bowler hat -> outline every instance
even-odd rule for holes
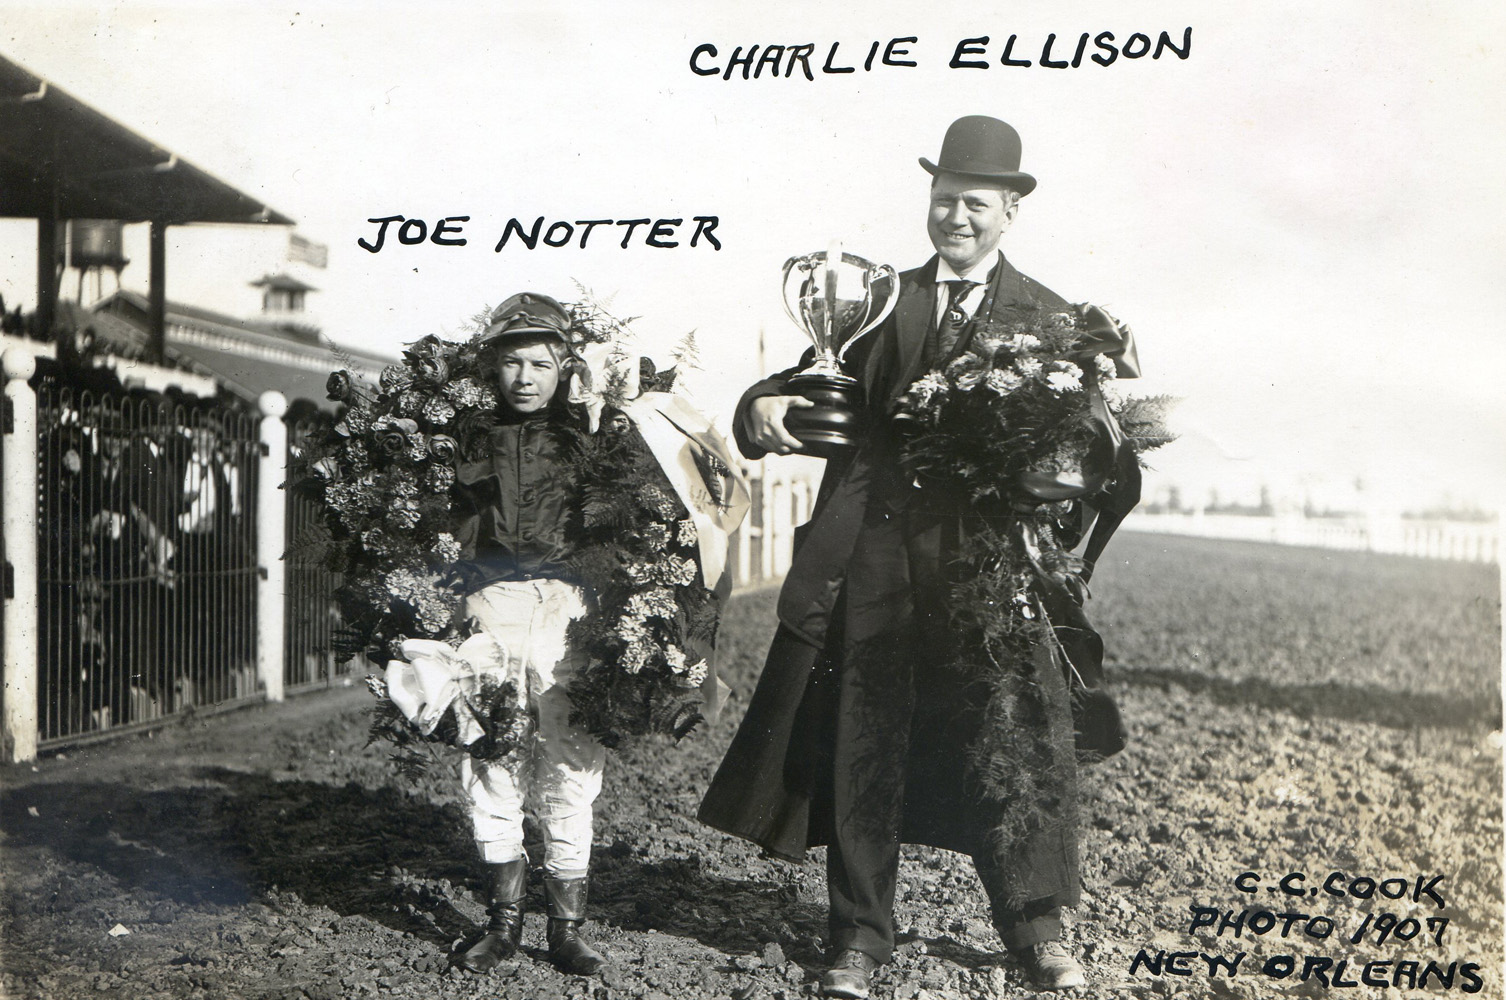
[[[524,335],[537,336],[552,336],[569,345],[570,319],[563,307],[552,297],[538,293],[520,293],[510,297],[492,311],[481,337],[481,343],[490,344],[502,339]]]
[[[1021,156],[1021,140],[1015,129],[1003,121],[988,116],[974,115],[956,119],[946,132],[938,162],[934,163],[923,157],[919,159],[921,166],[931,174],[950,173],[965,177],[994,181],[1025,195],[1035,189],[1036,181],[1033,176],[1019,171]]]

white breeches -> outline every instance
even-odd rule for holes
[[[506,678],[514,681],[536,723],[531,739],[508,761],[489,764],[467,757],[462,764],[462,782],[470,802],[474,832],[483,860],[492,864],[524,858],[524,815],[533,820],[543,839],[544,869],[556,878],[582,877],[588,870],[592,838],[593,804],[600,791],[606,750],[589,733],[568,724],[572,706],[565,689],[586,658],[566,645],[566,625],[587,612],[581,589],[556,579],[495,583],[467,597],[466,611],[506,651]]]

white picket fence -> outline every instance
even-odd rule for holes
[[[1122,530],[1393,554],[1481,563],[1499,563],[1499,524],[1379,517],[1315,518],[1204,513],[1134,513],[1122,524]],[[749,463],[744,467],[754,496],[753,508],[732,541],[732,562],[735,586],[746,587],[781,578],[790,566],[794,529],[810,517],[820,468],[797,467],[788,459],[769,462]]]
[[[792,557],[794,529],[809,520],[820,478],[821,464],[818,460],[783,458],[779,460],[743,463],[752,496],[752,507],[732,539],[730,557],[734,586],[742,588],[781,578],[788,571]]]
[[[1499,563],[1499,524],[1489,523],[1405,519],[1395,516],[1332,518],[1306,518],[1299,516],[1262,516],[1207,513],[1135,513],[1123,521],[1123,530],[1394,554],[1427,558],[1489,563]]]

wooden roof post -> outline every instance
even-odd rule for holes
[[[165,364],[165,241],[166,221],[154,218],[150,223],[148,338],[148,361],[160,365]]]

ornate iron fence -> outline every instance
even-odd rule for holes
[[[334,596],[342,577],[324,567],[320,552],[322,539],[327,535],[317,503],[289,489],[287,493],[285,574],[287,595],[285,616],[284,681],[288,693],[331,685],[364,667],[357,659],[338,664],[333,651],[332,638],[341,621]],[[301,413],[290,412],[287,421],[290,477],[301,466],[295,459],[306,438],[331,420],[329,414],[305,411]]]
[[[258,424],[256,416],[209,401],[178,401],[145,392],[85,389],[47,373],[37,384],[38,592],[38,737],[41,747],[144,726],[195,708],[227,705],[257,696],[256,640]]]

